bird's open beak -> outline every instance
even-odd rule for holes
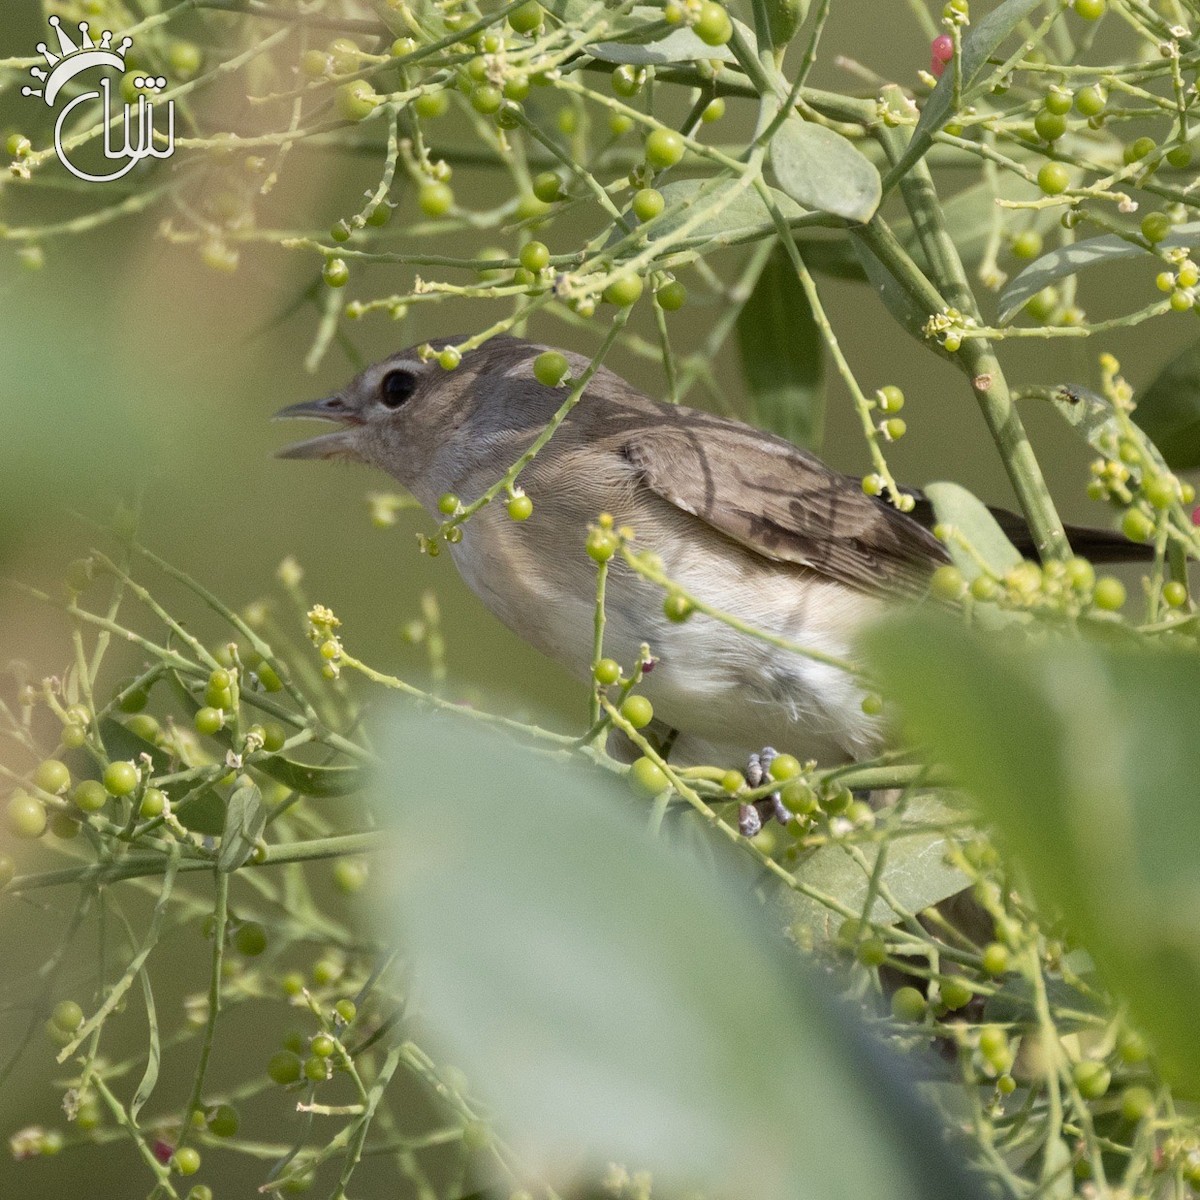
[[[287,459],[359,459],[352,440],[352,426],[360,423],[359,419],[349,411],[342,397],[335,395],[322,399],[303,402],[286,407],[275,414],[273,420],[298,419],[311,419],[335,422],[345,427],[333,432],[288,445],[276,451],[276,457]]]

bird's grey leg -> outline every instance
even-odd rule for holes
[[[744,837],[752,838],[760,832],[764,822],[773,816],[780,824],[786,825],[793,815],[782,802],[779,792],[776,791],[752,804],[742,804],[739,809],[739,831]],[[769,777],[770,764],[779,753],[770,746],[750,755],[745,773],[747,781],[752,788],[760,787]]]

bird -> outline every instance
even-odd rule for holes
[[[516,480],[533,504],[528,520],[513,520],[502,503],[485,504],[462,525],[462,539],[446,547],[461,577],[486,607],[517,635],[582,680],[592,681],[597,568],[584,543],[602,513],[633,532],[636,548],[654,552],[667,579],[712,611],[730,616],[741,628],[700,610],[681,623],[664,612],[664,587],[643,578],[618,554],[608,565],[603,653],[629,667],[648,645],[654,661],[639,685],[661,726],[673,732],[676,762],[743,764],[757,747],[779,747],[801,760],[833,765],[874,757],[888,744],[888,731],[853,664],[859,634],[901,604],[920,601],[935,570],[950,560],[933,531],[933,506],[915,490],[911,513],[864,491],[861,478],[837,472],[792,442],[728,417],[652,399],[602,365],[591,376],[574,406]],[[356,461],[388,473],[440,521],[439,501],[449,493],[467,505],[492,487],[548,427],[569,391],[539,382],[533,364],[550,347],[505,335],[466,352],[456,370],[443,369],[435,352],[464,340],[453,336],[403,350],[368,367],[328,398],[291,405],[275,416],[332,421],[338,429],[280,449],[279,458]],[[1097,562],[1139,557],[1145,551],[1112,531],[1068,529],[1074,547]],[[1022,554],[1035,553],[1028,529],[1015,513],[995,509],[1000,524]],[[592,360],[564,351],[570,379],[584,379]]]

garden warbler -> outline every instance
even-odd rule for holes
[[[632,549],[657,554],[663,573],[679,590],[729,620],[696,611],[680,622],[680,598],[669,616],[663,586],[640,577],[618,552],[608,565],[603,651],[630,671],[646,643],[655,660],[639,689],[651,701],[657,718],[679,733],[672,753],[685,761],[744,762],[748,751],[767,744],[825,763],[870,756],[884,744],[881,719],[863,711],[864,685],[847,669],[858,632],[903,597],[919,597],[947,553],[930,531],[932,509],[917,493],[911,515],[864,493],[861,480],[832,471],[808,451],[730,418],[651,400],[608,369],[600,368],[553,435],[520,472],[517,483],[533,503],[527,520],[512,519],[501,495],[469,518],[449,552],[467,585],[512,631],[583,679],[591,678],[598,569],[584,546],[601,513],[633,532]],[[548,348],[513,338],[496,338],[465,355],[454,371],[410,348],[369,367],[335,396],[282,409],[279,418],[315,418],[337,423],[338,430],[280,450],[283,458],[352,460],[377,467],[399,481],[439,521],[439,501],[451,494],[467,505],[498,482],[542,434],[570,393],[569,382],[549,387],[534,378],[534,361]],[[1136,556],[1140,550],[1114,533],[1073,530],[1076,549],[1098,560]],[[1030,537],[1019,517],[996,513],[1018,548],[1031,553]],[[590,360],[566,353],[571,378],[582,379]]]

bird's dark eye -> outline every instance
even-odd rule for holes
[[[380,390],[381,401],[386,407],[394,409],[403,405],[413,394],[417,385],[417,377],[412,372],[405,370],[395,370],[388,373],[383,379]]]

